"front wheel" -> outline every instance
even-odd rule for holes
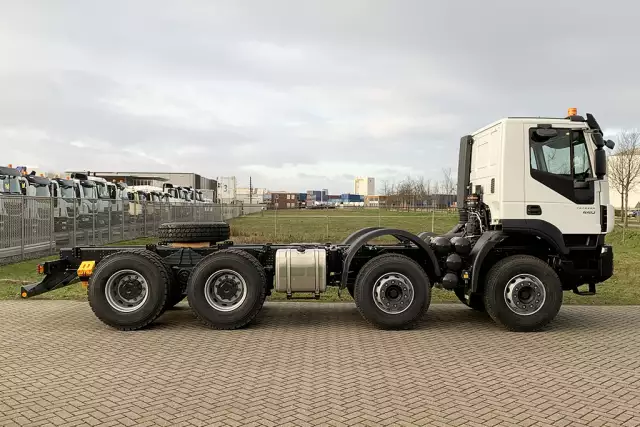
[[[397,254],[383,254],[372,259],[365,264],[359,272],[354,285],[354,298],[358,309],[365,320],[382,329],[409,329],[415,326],[421,319],[428,309],[431,298],[431,288],[428,276],[420,265],[411,258]]]
[[[521,332],[528,332],[541,329],[553,320],[558,313],[562,304],[563,293],[561,281],[555,271],[546,263],[540,259],[529,255],[515,255],[501,260],[492,267],[487,275],[487,281],[485,286],[484,301],[487,312],[495,322],[512,331]]]

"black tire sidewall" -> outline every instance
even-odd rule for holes
[[[254,315],[257,307],[264,302],[265,284],[264,277],[253,263],[242,257],[232,253],[217,253],[208,256],[199,263],[191,274],[187,288],[187,297],[190,305],[200,318],[211,325],[223,327],[239,327]],[[218,270],[229,269],[239,274],[245,282],[247,295],[241,306],[231,312],[224,312],[217,310],[208,303],[205,296],[205,285],[208,278]]]
[[[141,255],[133,253],[118,253],[112,258],[106,258],[98,264],[90,279],[88,294],[89,302],[96,316],[108,324],[115,326],[136,328],[153,320],[163,308],[167,297],[167,280],[155,263]],[[148,289],[148,298],[144,305],[134,312],[123,313],[118,311],[110,306],[105,294],[106,285],[110,277],[118,271],[127,269],[133,270],[141,274],[147,283]]]
[[[487,276],[484,301],[487,311],[494,320],[514,331],[531,331],[536,330],[544,326],[557,315],[562,304],[563,294],[561,281],[555,271],[544,262],[535,257],[515,256],[501,261],[493,267]],[[520,315],[512,311],[508,306],[504,298],[504,291],[510,280],[519,274],[529,274],[535,276],[541,281],[546,293],[545,302],[538,312],[530,315]]]
[[[409,328],[420,319],[430,304],[431,290],[428,277],[424,271],[419,265],[409,258],[397,255],[393,256],[382,255],[371,260],[364,266],[359,273],[354,286],[354,298],[361,313],[368,321],[377,326],[386,329]],[[414,290],[414,298],[409,308],[400,314],[388,314],[379,309],[373,298],[373,289],[376,282],[383,274],[395,272],[405,275],[412,283]]]

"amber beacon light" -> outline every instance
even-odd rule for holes
[[[568,109],[568,116],[573,116],[577,115],[577,108],[573,107]]]

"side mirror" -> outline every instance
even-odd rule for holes
[[[595,174],[598,180],[603,179],[606,174],[607,168],[607,161],[606,152],[601,147],[595,150]]]
[[[558,135],[558,131],[556,129],[550,128],[537,128],[535,131],[536,136],[540,137],[545,139],[555,137]]]
[[[610,140],[606,140],[605,144],[607,148],[611,149],[612,151],[615,147],[615,142],[609,139]]]
[[[605,143],[603,137],[600,133],[594,132],[592,135],[596,147],[601,148],[605,146]]]

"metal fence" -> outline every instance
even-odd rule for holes
[[[0,264],[5,264],[55,253],[59,248],[80,245],[100,245],[155,236],[161,223],[174,222],[224,221],[237,217],[260,211],[262,206],[226,205],[198,203],[187,203],[181,204],[145,202],[137,203],[120,200],[68,200],[48,197],[0,196]]]

